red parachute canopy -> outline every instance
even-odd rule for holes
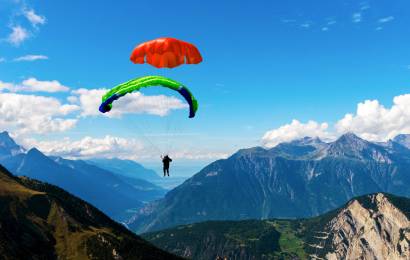
[[[192,44],[177,39],[171,38],[160,38],[140,44],[133,51],[129,59],[134,63],[142,64],[146,62],[158,68],[173,68],[185,63],[188,64],[197,64],[201,62],[202,58],[200,53],[196,47]]]

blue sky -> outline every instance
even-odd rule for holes
[[[128,157],[143,161],[153,161],[159,152],[169,152],[182,160],[210,161],[231,153],[240,148],[259,145],[273,146],[279,142],[312,135],[331,140],[346,131],[352,131],[367,139],[378,141],[385,140],[400,132],[410,132],[410,96],[408,96],[410,83],[410,2],[403,0],[387,1],[242,1],[35,1],[0,0],[0,83],[2,99],[8,101],[0,107],[0,127],[10,131],[26,146],[37,146],[43,151],[71,157],[112,156]],[[136,77],[157,74],[176,79],[190,88],[201,104],[196,119],[188,119],[186,109],[173,110],[166,116],[128,113],[119,118],[109,118],[84,112],[85,107],[90,108],[92,102],[78,100],[92,96],[92,90],[112,87],[119,83]],[[170,70],[159,70],[147,65],[134,65],[129,60],[130,52],[136,44],[163,36],[170,36],[194,43],[201,51],[204,61],[199,65],[183,66]],[[144,91],[142,99],[163,94],[174,95],[169,91],[156,89]],[[17,106],[28,106],[31,101],[33,105],[46,107],[50,110],[26,108],[22,113]],[[56,92],[38,91],[48,87],[56,88]]]

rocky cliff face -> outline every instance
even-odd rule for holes
[[[322,233],[324,241],[315,246],[322,248],[324,243],[328,243],[327,247],[333,248],[326,254],[326,259],[404,259],[410,259],[410,221],[403,212],[390,202],[388,198],[380,193],[368,197],[364,205],[358,200],[354,200],[347,205],[329,224],[326,232]],[[331,239],[328,238],[331,233]]]
[[[340,259],[353,260],[360,259],[367,260],[399,260],[410,259],[410,199],[381,193],[377,193],[356,198],[350,201],[341,208],[315,218],[296,220],[280,220],[276,219],[262,220],[232,221],[213,221],[187,225],[152,233],[145,234],[144,237],[159,247],[181,256],[197,259],[214,259],[218,257],[233,259],[322,259],[336,260]]]

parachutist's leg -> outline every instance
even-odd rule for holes
[[[163,168],[164,178],[166,175],[166,168],[165,167]]]

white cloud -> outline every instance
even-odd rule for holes
[[[58,132],[65,131],[74,127],[77,121],[76,119],[68,118],[65,117],[79,108],[74,105],[62,104],[55,98],[31,95],[24,95],[13,93],[0,93],[0,128],[5,129],[20,134],[31,133],[29,134],[37,133],[44,134],[42,133]]]
[[[25,1],[15,1],[15,2],[19,8],[19,12],[14,12],[11,17],[10,25],[11,32],[5,40],[11,44],[15,46],[19,46],[20,45],[29,38],[35,35],[38,30],[40,25],[44,25],[46,22],[46,18],[43,16],[36,13],[35,10],[27,7]],[[22,26],[22,24],[27,24],[27,20],[31,26]]]
[[[30,138],[21,140],[22,145],[27,148],[35,147],[49,155],[61,156],[67,158],[81,159],[94,158],[116,158],[136,160],[147,159],[159,159],[159,151],[156,149],[151,149],[150,144],[144,145],[143,141],[133,138],[126,138],[107,135],[100,138],[96,138],[88,136],[78,140],[73,140],[69,138],[65,138],[61,140],[44,140],[40,141]],[[172,159],[199,160],[212,160],[226,158],[229,153],[219,152],[202,151],[197,149],[193,151],[186,149],[172,151]]]
[[[395,18],[392,16],[387,16],[389,17],[384,17],[378,20],[379,23],[385,23],[393,21]]]
[[[36,27],[37,25],[41,25],[45,24],[46,20],[47,19],[43,16],[36,14],[34,10],[32,9],[26,9],[22,11],[24,15],[33,26]]]
[[[29,92],[47,92],[51,93],[68,91],[69,89],[68,87],[63,85],[59,82],[55,80],[49,81],[42,81],[38,80],[32,77],[25,80],[19,84],[8,83],[0,81],[0,90],[4,90],[4,89],[8,90],[12,92],[18,92],[22,91]]]
[[[327,27],[322,27],[322,31],[328,31],[330,29]]]
[[[125,114],[138,114],[145,113],[154,115],[165,116],[172,110],[187,108],[187,105],[180,100],[174,97],[168,97],[163,95],[151,96],[146,96],[139,92],[135,92],[126,95],[113,103],[113,108],[110,112],[103,114],[110,117],[119,117]],[[84,116],[90,116],[103,115],[98,109],[101,103],[101,97],[106,93],[107,89],[79,89],[72,92],[73,96],[69,98],[76,104],[80,104],[82,110],[81,115]],[[77,97],[77,100],[74,98]]]
[[[43,55],[27,55],[19,57],[18,57],[13,60],[18,62],[21,61],[32,61],[43,60],[47,60],[48,58],[47,56]]]
[[[0,81],[0,91],[6,90],[10,90],[10,92],[13,88],[14,90],[14,84],[6,82]]]
[[[22,90],[32,92],[48,92],[52,93],[57,92],[61,92],[68,91],[69,87],[63,85],[59,82],[55,80],[49,81],[40,81],[35,78],[30,78],[28,79],[23,81],[21,85],[22,85]]]
[[[362,21],[362,14],[358,12],[359,13],[354,13],[352,16],[352,20],[354,23],[358,23]]]
[[[262,137],[262,143],[268,147],[272,147],[282,142],[286,142],[301,138],[308,136],[331,140],[338,136],[347,132],[352,132],[367,140],[374,141],[385,141],[393,138],[397,135],[403,133],[410,134],[410,94],[405,94],[394,97],[392,107],[387,108],[382,105],[376,100],[367,100],[358,104],[356,112],[347,114],[335,124],[333,128],[329,130],[328,123],[322,123],[320,124],[314,121],[309,121],[306,125],[294,119],[291,123],[269,131]]]
[[[6,59],[4,57],[0,57],[0,63],[6,62]]]
[[[393,98],[393,106],[390,108],[386,108],[376,100],[367,100],[358,104],[356,114],[346,114],[344,118],[339,121],[335,126],[337,132],[340,133],[351,131],[370,141],[382,141],[393,138],[397,135],[403,133],[410,133],[410,94],[403,95],[397,96]]]
[[[74,96],[69,96],[68,98],[67,96],[67,101],[71,103],[78,103],[79,101],[78,97]]]
[[[11,27],[12,31],[9,36],[7,40],[10,43],[16,46],[18,46],[22,43],[27,39],[28,39],[30,35],[28,31],[24,28],[18,25]]]
[[[300,25],[302,28],[310,28],[311,27],[311,23],[307,22]]]
[[[293,140],[302,138],[306,136],[314,137],[318,137],[322,139],[329,139],[331,135],[327,132],[328,128],[328,123],[318,123],[314,121],[309,121],[305,124],[299,121],[294,119],[290,124],[287,124],[280,127],[267,132],[265,134],[262,138],[262,142],[264,146],[269,147],[273,147],[280,143],[284,142],[288,142]]]
[[[63,140],[53,141],[38,141],[34,139],[27,139],[23,141],[23,145],[28,148],[35,147],[47,154],[72,158],[95,158],[100,157],[109,158],[113,157],[124,158],[129,158],[138,154],[143,154],[143,145],[139,140],[133,139],[129,139],[118,137],[114,137],[108,135],[102,138],[94,138],[87,136],[79,140],[72,140],[69,138],[64,138]]]

